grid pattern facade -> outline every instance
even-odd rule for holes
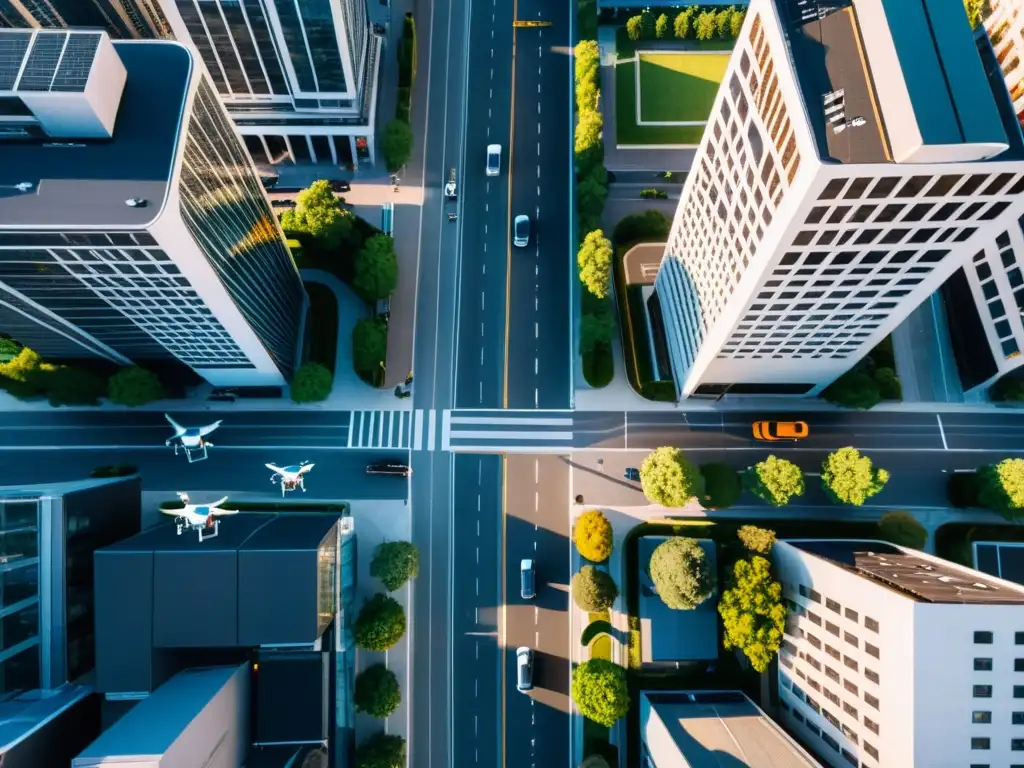
[[[183,163],[180,176],[181,216],[190,235],[216,272],[222,284],[281,372],[288,377],[294,369],[298,354],[297,345],[305,307],[305,293],[298,273],[265,195],[230,121],[207,80],[199,82],[185,138]]]
[[[879,669],[885,630],[893,631],[899,628],[887,627],[856,608],[820,594],[807,585],[783,581],[784,602],[788,612],[783,643],[779,655],[780,702],[788,720],[800,736],[831,763],[872,768],[889,764],[881,749],[883,727],[881,714],[882,680]]]
[[[953,253],[959,260],[963,242],[1018,203],[1024,189],[1024,175],[975,165],[970,170],[936,176],[860,176],[832,179],[821,192],[779,260],[765,280],[718,356],[744,359],[781,358],[806,359],[859,357],[866,340],[876,334],[908,296]]]
[[[1017,254],[1024,253],[1024,217],[1020,218],[1015,226],[1000,233],[982,249],[975,253],[965,273],[976,299],[984,324],[990,335],[988,341],[995,359],[1005,367],[1020,357],[1021,348],[1024,343],[1024,276]]]
[[[158,6],[158,0],[0,0],[0,26],[8,28],[41,28],[45,29],[89,27],[104,29],[113,39],[169,37],[169,28]]]
[[[997,61],[1003,73],[1014,108],[1022,125],[1024,125],[1024,69],[1021,65],[1021,55],[1024,50],[1024,4],[1019,0],[990,0],[989,6],[991,13],[983,23],[995,52]]]
[[[0,702],[10,700],[27,691],[39,688],[41,681],[40,610],[40,557],[39,502],[38,497],[0,499],[0,545],[4,562],[0,563]]]
[[[663,266],[657,284],[668,323],[683,343],[669,345],[677,370],[689,370],[709,329],[720,319],[800,166],[800,154],[760,15],[755,14],[746,34],[733,52],[733,63],[720,92],[717,111],[710,120],[674,221]]]
[[[41,353],[59,358],[97,355],[119,360],[168,360],[175,357],[196,368],[253,367],[168,255],[145,233],[0,233],[0,306],[6,306],[40,327],[33,332],[41,337],[56,328],[78,354],[61,354],[69,349],[52,339],[44,347],[35,347],[27,336],[10,335]],[[50,312],[65,323],[49,322],[45,314]]]

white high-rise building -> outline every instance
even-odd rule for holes
[[[775,543],[771,554],[789,613],[778,668],[780,701],[784,725],[834,767],[947,766],[1012,768],[1024,764],[1024,587],[915,551],[878,541],[790,540]]]
[[[216,87],[255,161],[259,164],[296,163],[326,163],[345,166],[373,161],[375,121],[381,39],[373,33],[367,11],[367,0],[158,0],[177,40],[191,43],[198,49]]]
[[[680,200],[656,286],[673,373],[680,396],[724,393],[815,395],[850,368],[1000,231],[1016,228],[1024,207],[1024,143],[1001,78],[985,64],[960,2],[945,0],[847,0],[823,4],[802,0],[753,0]]]
[[[289,379],[297,365],[307,300],[300,277],[252,163],[202,67],[187,46],[172,41],[111,41],[105,32],[0,30],[0,242],[0,331],[52,360],[99,358],[123,365],[188,366],[216,386],[279,386]]]

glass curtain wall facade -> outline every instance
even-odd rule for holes
[[[38,522],[39,502],[37,497],[0,499],[0,702],[9,700],[26,691],[40,688],[41,672],[39,617],[40,584],[39,529]]]
[[[233,128],[208,81],[204,79],[199,84],[185,138],[184,157],[179,184],[182,218],[189,233],[216,272],[223,285],[282,373],[289,377],[297,363],[297,345],[305,308],[305,293],[298,273],[265,195]]]
[[[26,28],[35,27],[47,28],[92,27],[105,29],[114,39],[169,37],[170,29],[156,0],[0,0],[0,27]]]

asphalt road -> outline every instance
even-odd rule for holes
[[[505,359],[506,298],[509,239],[510,118],[511,104],[509,97],[512,75],[512,4],[506,0],[476,0],[472,5],[470,17],[466,149],[461,175],[459,220],[463,232],[458,288],[459,306],[456,401],[459,408],[502,408]],[[501,163],[499,176],[488,177],[485,173],[487,147],[491,144],[501,145]]]
[[[551,27],[518,29],[513,31],[512,134],[510,220],[521,213],[531,218],[531,239],[525,248],[511,247],[509,256],[508,343],[506,408],[570,408],[573,358],[570,332],[572,275],[575,246],[570,233],[571,188],[570,117],[572,106],[570,21],[573,4],[546,0],[515,0],[516,19],[550,21]]]
[[[570,573],[570,541],[568,500],[569,464],[564,456],[507,456],[504,500],[503,565],[502,633],[504,650],[503,703],[505,765],[535,768],[566,766],[569,754],[569,716],[570,646],[568,609]],[[524,645],[534,650],[534,689],[526,695],[516,689],[516,648]],[[520,566],[523,558],[534,558],[536,570],[536,598],[529,600],[520,598]]]

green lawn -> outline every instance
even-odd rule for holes
[[[659,53],[639,55],[641,102],[641,118],[645,121],[702,121],[707,120],[729,61],[729,54],[693,54]]]
[[[615,69],[616,89],[615,93],[616,109],[616,143],[620,145],[684,144],[693,145],[699,144],[704,132],[704,126],[637,126],[635,118],[636,93],[635,88],[635,63],[618,63]]]

